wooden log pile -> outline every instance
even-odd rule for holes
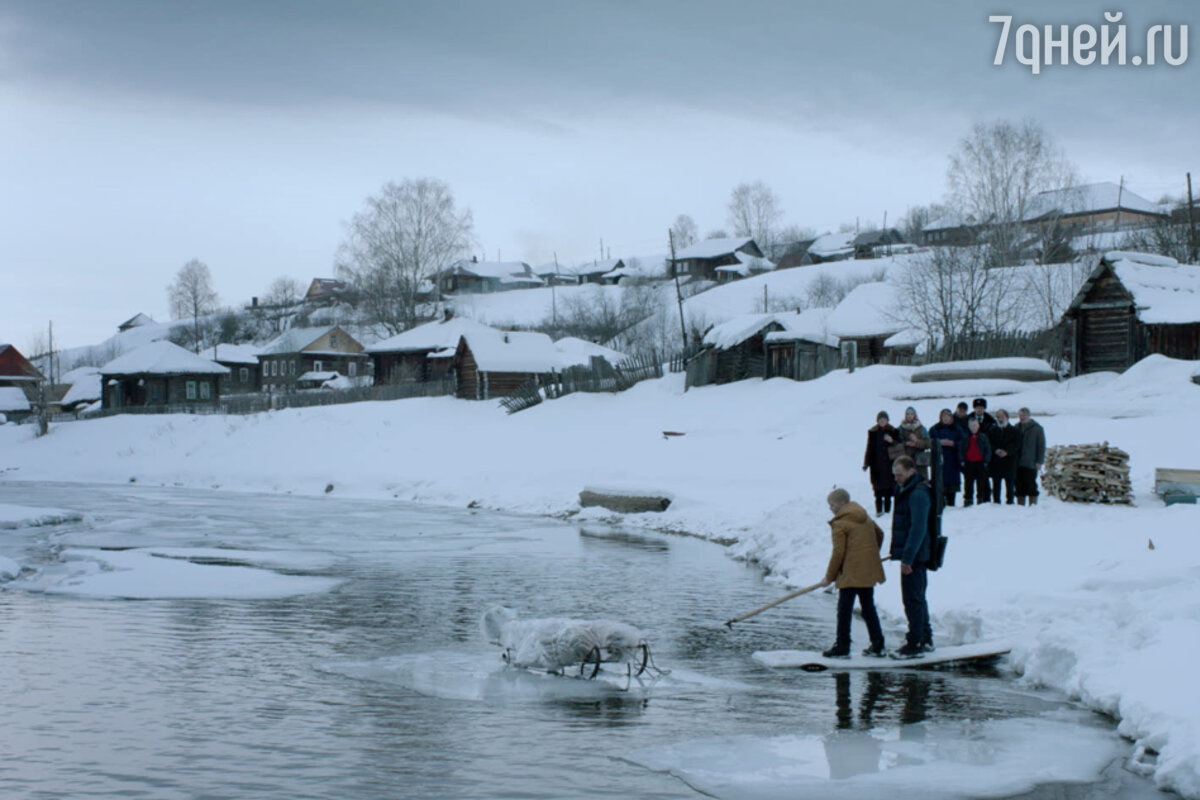
[[[1093,502],[1117,504],[1132,504],[1132,491],[1129,476],[1129,455],[1124,451],[1105,443],[1048,447],[1042,483],[1047,492],[1061,500],[1075,502]]]

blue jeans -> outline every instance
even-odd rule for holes
[[[926,599],[927,581],[927,569],[924,563],[913,564],[912,574],[907,575],[901,574],[901,585],[902,599],[908,623],[907,643],[916,646],[928,643],[932,644],[933,639]]]

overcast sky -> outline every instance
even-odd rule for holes
[[[947,157],[974,122],[1031,117],[1047,128],[1088,181],[1117,180],[1152,200],[1184,192],[1187,170],[1200,183],[1200,52],[1181,67],[1050,67],[1037,77],[1013,60],[993,66],[999,28],[987,16],[1012,13],[1015,24],[1101,24],[1114,3],[909,0],[905,2],[514,1],[120,0],[0,0],[0,339],[23,347],[53,319],[57,343],[69,347],[100,342],[137,311],[167,320],[166,288],[181,265],[195,257],[209,264],[223,305],[243,305],[278,277],[328,277],[346,222],[385,182],[426,176],[442,179],[474,217],[479,251],[492,258],[575,263],[598,256],[601,238],[614,257],[665,252],[668,225],[681,213],[691,214],[703,232],[725,227],[730,189],[741,181],[763,180],[781,197],[786,222],[825,232],[844,222],[898,220],[909,207],[943,199]],[[1156,23],[1200,25],[1200,2],[1160,0],[1122,9],[1137,53],[1147,27]]]

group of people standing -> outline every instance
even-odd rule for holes
[[[988,502],[1036,506],[1039,494],[1037,477],[1045,461],[1045,432],[1026,407],[1019,409],[1017,425],[1012,424],[1008,412],[1001,408],[993,415],[988,412],[986,398],[976,398],[969,409],[966,402],[959,402],[955,411],[945,408],[940,411],[938,422],[926,429],[913,407],[907,408],[900,426],[893,427],[886,411],[879,412],[875,426],[869,429],[862,470],[869,471],[875,497],[876,516],[889,513],[896,486],[892,468],[895,459],[903,455],[913,459],[919,473],[927,479],[934,447],[940,447],[944,505],[954,506],[958,492],[962,489],[964,506]]]
[[[1013,425],[1003,408],[990,415],[985,398],[976,398],[970,408],[962,401],[954,412],[942,408],[938,422],[926,430],[913,407],[907,408],[901,425],[893,427],[885,410],[878,413],[875,426],[869,429],[862,470],[870,472],[877,516],[893,513],[890,559],[900,561],[901,593],[908,625],[905,643],[893,655],[911,659],[934,649],[926,592],[933,534],[940,528],[929,521],[940,512],[928,471],[940,468],[944,505],[953,506],[960,486],[964,489],[964,506],[990,502],[1036,506],[1038,495],[1037,478],[1045,459],[1045,433],[1024,406],[1018,411],[1018,423]],[[860,505],[851,501],[848,491],[838,488],[828,496],[833,549],[823,584],[836,583],[839,593],[836,641],[823,655],[827,657],[849,657],[852,610],[857,600],[871,640],[863,655],[885,656],[884,637],[874,602],[873,587],[885,581],[880,554],[884,533]]]

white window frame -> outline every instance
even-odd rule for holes
[[[197,400],[197,382],[193,380],[185,381],[185,398],[188,400]]]
[[[313,360],[313,372],[319,372],[323,371],[323,360]]]
[[[349,377],[355,377],[357,374],[357,362],[353,361],[349,361],[347,365],[347,371]]]
[[[239,379],[241,383],[245,383],[249,382],[249,369],[246,367],[240,367],[239,370]]]
[[[212,400],[211,383],[208,381],[201,381],[199,384],[199,399],[204,400]]]

